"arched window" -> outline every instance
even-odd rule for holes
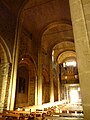
[[[21,93],[25,93],[25,78],[21,77],[19,77],[19,83],[18,92]]]

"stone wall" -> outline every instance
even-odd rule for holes
[[[7,106],[8,95],[9,89],[9,79],[10,81],[9,76],[9,64],[7,60],[7,57],[5,51],[0,43],[0,110],[2,110],[6,108]]]

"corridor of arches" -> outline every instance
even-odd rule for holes
[[[90,90],[89,83],[90,73],[89,75],[90,67],[90,63],[89,65],[90,59],[90,49],[89,51],[90,43],[89,44],[90,34],[89,29],[90,14],[88,11],[89,7],[88,7],[90,3],[89,0],[75,0],[77,1],[69,0],[18,0],[14,1],[10,0],[0,0],[0,17],[1,15],[0,22],[0,113],[4,110],[15,110],[19,108],[27,108],[30,106],[39,106],[43,104],[59,102],[65,100],[65,103],[70,104],[77,104],[81,105],[85,116],[85,120],[89,120],[90,116],[88,112],[90,109],[90,94],[87,92]],[[76,12],[78,7],[78,12]]]

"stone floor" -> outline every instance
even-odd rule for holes
[[[46,117],[47,120],[84,120],[84,118],[79,118],[67,117],[58,117],[52,116],[54,117]]]

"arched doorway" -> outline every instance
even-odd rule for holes
[[[31,105],[35,105],[35,93],[36,95],[35,91],[36,87],[35,89],[36,79],[36,77],[35,66],[32,59],[28,57],[26,58],[27,57],[23,57],[20,61],[18,66],[17,79],[16,95],[15,104],[15,110],[16,108],[25,107]]]
[[[28,88],[29,78],[29,74],[28,69],[24,66],[23,65],[18,68],[17,77],[17,83],[16,96],[15,108],[26,106],[29,104],[27,104],[28,102]]]

